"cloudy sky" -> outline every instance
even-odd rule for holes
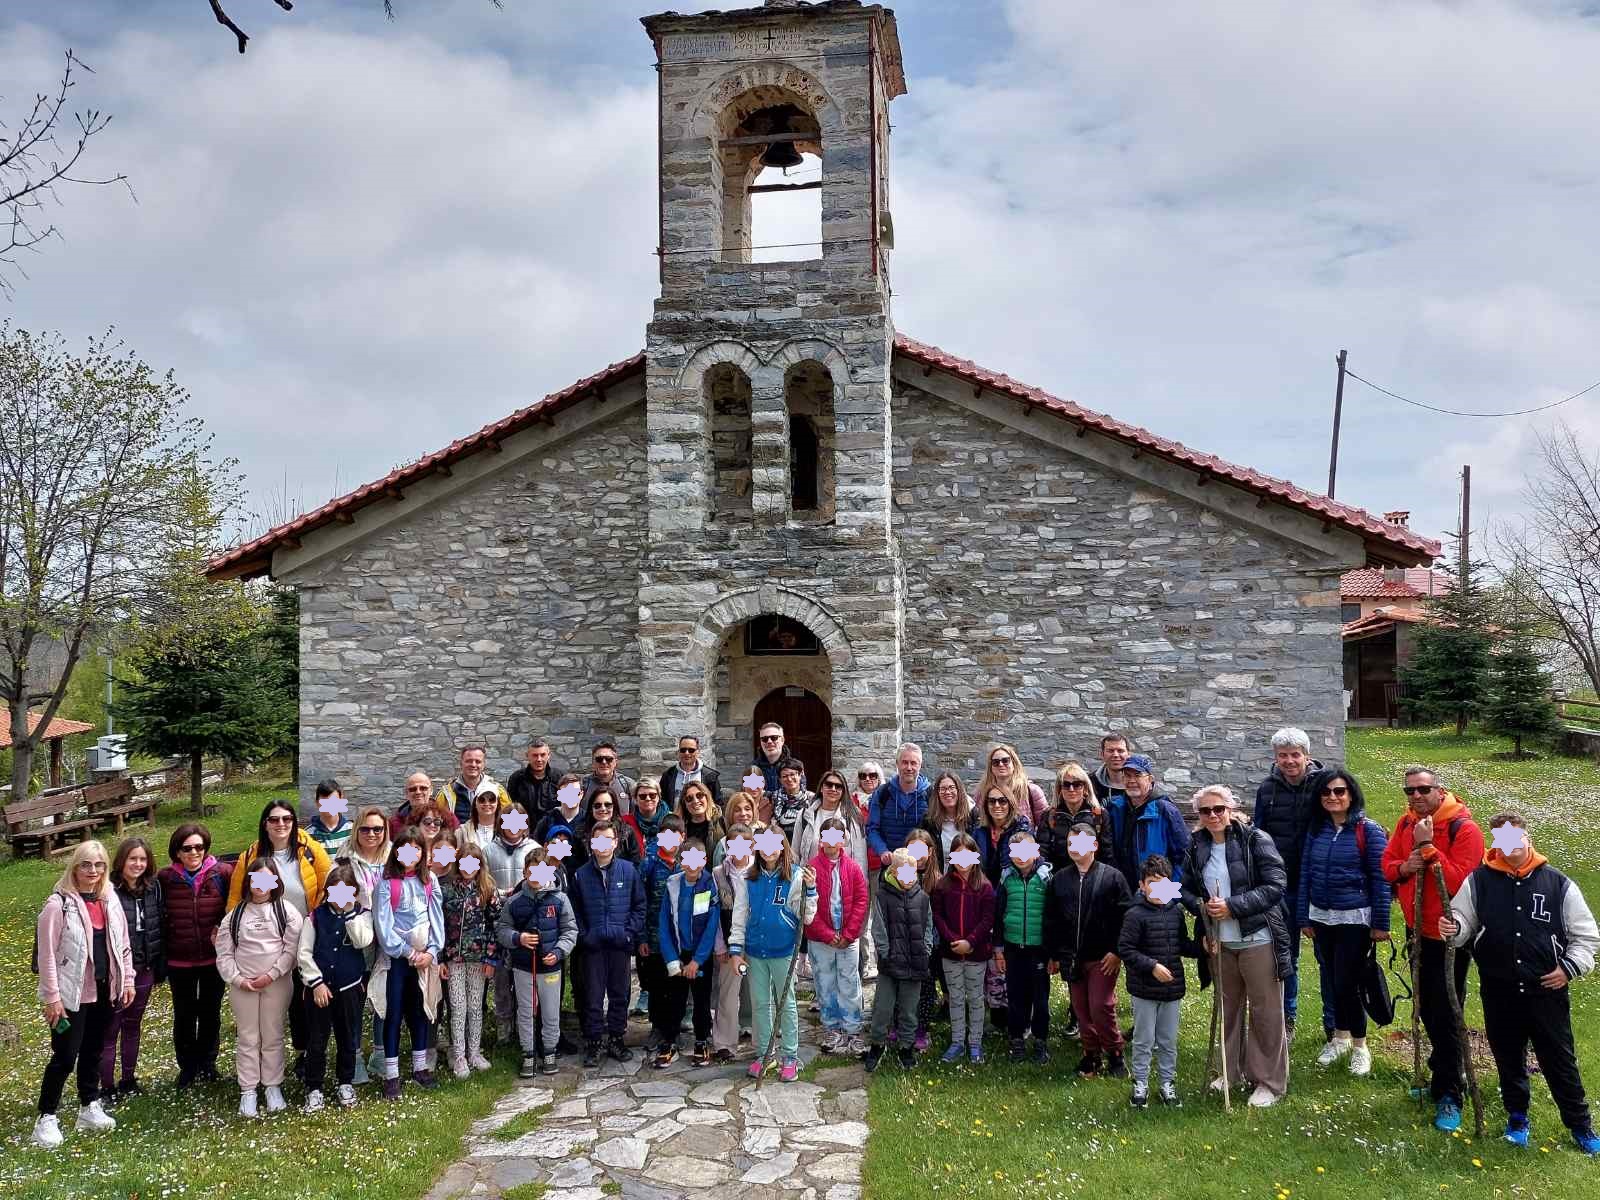
[[[1600,138],[1600,5],[1590,0],[1246,0],[1224,6],[1173,0],[907,0],[897,5],[910,93],[894,105],[895,322],[902,331],[1158,432],[1320,491],[1325,485],[1336,350],[1363,376],[1419,401],[1467,411],[1521,409],[1558,399],[1600,379]],[[226,0],[253,40],[242,58],[203,0],[10,0],[0,8],[0,115],[52,82],[68,45],[93,67],[77,98],[116,115],[90,167],[127,173],[134,188],[66,191],[54,216],[66,237],[35,259],[2,316],[79,341],[111,325],[149,363],[174,369],[226,453],[238,457],[262,513],[313,506],[639,349],[654,293],[654,59],[633,0],[408,0],[389,24],[378,0],[303,0],[287,15],[268,0]],[[1454,526],[1459,464],[1474,464],[1475,523],[1513,513],[1536,419],[1479,421],[1426,414],[1352,383],[1347,388],[1339,496],[1377,511],[1407,507],[1429,535]],[[1600,390],[1560,410],[1592,444],[1600,443]]]

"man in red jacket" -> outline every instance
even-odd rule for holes
[[[1382,858],[1383,873],[1393,887],[1409,930],[1415,924],[1416,887],[1423,886],[1421,929],[1415,930],[1419,967],[1420,995],[1415,999],[1432,1048],[1429,1060],[1430,1094],[1436,1105],[1435,1126],[1446,1133],[1460,1128],[1462,1087],[1460,1060],[1461,1048],[1453,1013],[1445,988],[1444,947],[1438,925],[1443,908],[1432,873],[1435,862],[1442,868],[1446,888],[1452,897],[1484,859],[1484,837],[1463,802],[1441,785],[1435,772],[1421,765],[1407,768],[1403,782],[1409,810],[1398,822]],[[1457,954],[1453,982],[1458,996],[1463,996],[1470,955]]]

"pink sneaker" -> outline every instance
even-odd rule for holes
[[[918,1053],[928,1051],[930,1044],[930,1037],[927,1030],[924,1028],[916,1031],[914,1042],[914,1048]]]
[[[748,1075],[754,1079],[760,1079],[763,1073],[765,1064],[762,1059],[758,1058],[750,1063],[748,1070]]]
[[[783,1061],[778,1078],[783,1082],[794,1082],[798,1077],[801,1068],[798,1060],[791,1058]]]

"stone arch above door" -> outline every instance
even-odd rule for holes
[[[795,590],[767,584],[726,593],[706,609],[695,626],[686,654],[685,667],[702,671],[714,668],[721,643],[728,630],[762,614],[780,614],[802,623],[816,635],[834,671],[838,672],[851,667],[853,655],[844,627],[826,608]]]

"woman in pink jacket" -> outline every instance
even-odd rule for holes
[[[115,1128],[115,1120],[105,1112],[100,1101],[99,1060],[113,1005],[130,1005],[135,995],[133,963],[124,913],[110,886],[107,851],[99,841],[89,840],[75,847],[63,874],[45,902],[37,921],[38,994],[46,1026],[50,1028],[52,1053],[41,1084],[37,1118],[32,1135],[35,1144],[52,1150],[64,1141],[56,1114],[66,1079],[75,1069],[80,1107],[76,1125],[78,1131],[105,1132]]]

